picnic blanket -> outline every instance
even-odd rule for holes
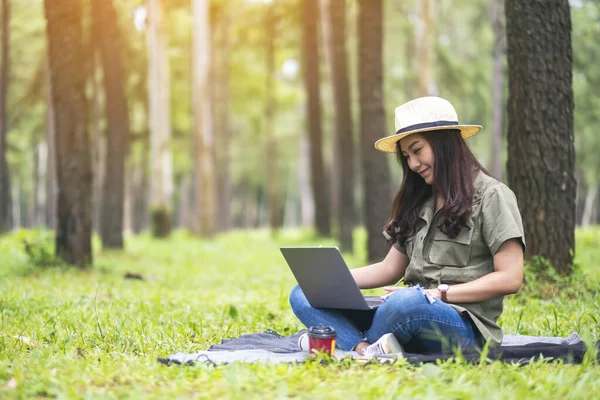
[[[302,331],[290,336],[284,336],[270,330],[265,332],[243,335],[237,338],[223,340],[219,345],[213,345],[207,350],[194,353],[178,353],[157,360],[163,364],[192,365],[199,363],[206,363],[215,365],[236,362],[254,363],[258,362],[267,363],[297,363],[302,362],[309,358],[309,354],[298,349],[298,337],[306,331]],[[587,350],[584,343],[576,332],[566,337],[552,337],[517,335],[505,335],[501,346],[490,349],[487,355],[488,359],[524,364],[533,359],[542,357],[546,359],[561,360],[567,363],[581,363]],[[400,355],[377,356],[378,360],[386,359],[393,360],[400,358],[405,359],[412,364],[417,364],[449,359],[456,355],[438,353],[424,354],[404,353]],[[478,351],[463,352],[462,357],[468,362],[479,362],[482,354]],[[348,352],[336,349],[334,357],[338,359],[349,357],[360,359],[361,355],[352,351]],[[600,351],[600,340],[596,345],[596,349]]]

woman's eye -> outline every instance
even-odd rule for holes
[[[416,149],[418,150],[415,150],[414,154],[417,155],[420,153],[421,149]]]

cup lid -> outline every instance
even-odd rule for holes
[[[334,337],[336,336],[336,332],[334,328],[330,326],[320,325],[316,326],[312,326],[308,328],[308,330],[309,336],[316,337],[320,337],[327,338]]]

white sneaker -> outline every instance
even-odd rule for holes
[[[303,351],[309,351],[309,340],[308,333],[303,333],[298,339],[298,347]]]
[[[403,353],[403,349],[393,333],[389,333],[384,335],[378,340],[363,350],[362,355],[369,356],[373,356],[383,354]]]

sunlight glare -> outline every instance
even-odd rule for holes
[[[145,30],[147,18],[147,9],[145,5],[140,5],[135,9],[134,14],[134,24],[137,30],[141,31]]]
[[[299,68],[299,66],[297,60],[293,59],[288,59],[283,62],[282,69],[282,73],[285,78],[291,80],[295,78],[298,72]]]

